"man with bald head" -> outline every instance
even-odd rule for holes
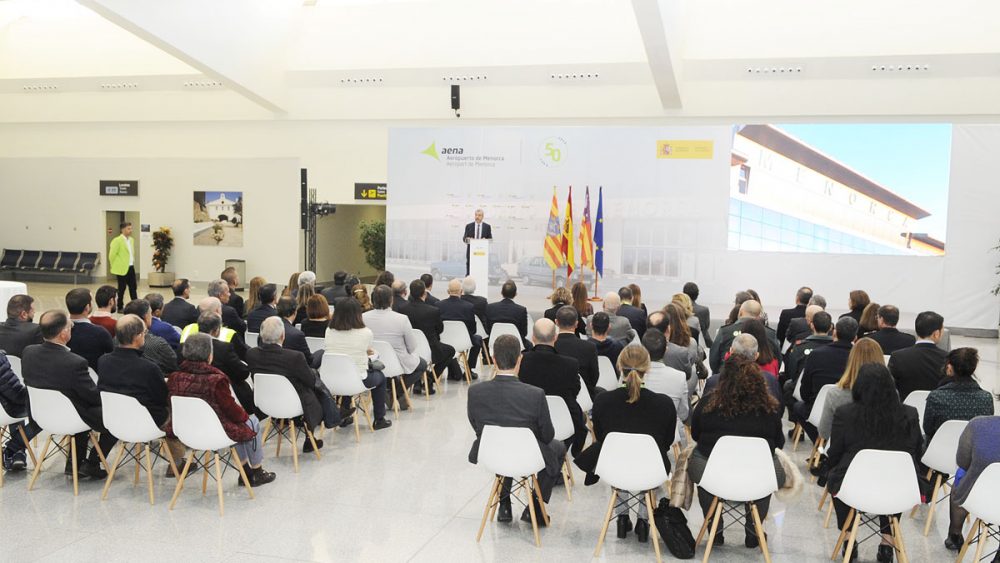
[[[468,360],[470,369],[475,369],[482,347],[482,337],[476,334],[475,311],[475,306],[469,301],[462,299],[463,293],[463,281],[458,279],[449,280],[447,291],[449,297],[437,301],[435,305],[440,311],[442,321],[459,321],[464,324],[468,332],[472,345]],[[453,380],[461,379],[460,374],[449,374],[449,378]]]
[[[731,346],[735,337],[742,333],[743,323],[751,319],[760,319],[763,311],[759,302],[751,299],[743,302],[740,306],[738,319],[734,323],[724,326],[720,329],[712,346],[709,358],[710,366],[713,373],[718,373],[725,354]],[[764,325],[768,341],[773,351],[774,356],[780,358],[780,348],[774,330]]]
[[[566,446],[576,455],[581,451],[587,432],[581,407],[576,399],[581,389],[581,382],[579,374],[579,363],[575,358],[557,353],[556,346],[558,332],[557,327],[551,320],[543,318],[536,321],[532,328],[532,341],[535,347],[524,353],[520,363],[519,379],[523,382],[543,389],[546,395],[561,397],[565,401],[574,422],[574,437],[568,440]],[[576,320],[572,322],[574,329]]]
[[[824,297],[814,293],[807,303],[805,317],[795,318],[790,321],[786,334],[786,340],[793,345],[800,342],[812,334],[812,331],[809,325],[809,320],[811,320],[810,309],[814,314],[818,311],[825,310],[827,304]]]
[[[632,326],[628,319],[622,317],[617,314],[621,304],[620,298],[618,292],[609,292],[604,296],[603,305],[604,312],[608,314],[610,324],[607,334],[608,337],[624,341],[628,340],[630,330],[632,330]],[[588,324],[587,331],[588,336],[592,335],[592,329]]]

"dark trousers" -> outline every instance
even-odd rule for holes
[[[134,266],[130,266],[128,272],[124,275],[117,276],[118,282],[118,300],[119,308],[124,307],[125,303],[124,295],[126,286],[128,287],[130,300],[137,300],[137,287],[136,276]]]
[[[793,421],[802,425],[804,431],[814,444],[818,438],[818,429],[813,425],[807,421],[812,409],[812,405],[799,401],[792,406]]]
[[[411,373],[402,375],[402,376],[393,378],[393,385],[395,385],[397,397],[401,399],[404,395],[404,386],[408,388],[414,385],[418,382],[422,381],[422,374],[427,368],[427,363],[422,359],[421,359],[416,369]]]
[[[835,512],[836,512],[838,527],[842,531],[847,520],[851,508],[843,502],[835,497],[833,499]],[[892,531],[891,530],[890,521],[888,516],[879,516],[879,522],[881,530],[881,533],[891,535]],[[901,514],[896,514],[892,516],[899,518]]]
[[[472,347],[469,353],[468,361],[470,369],[475,369],[477,365],[482,352],[483,342],[483,338],[475,334],[470,335]]]
[[[10,437],[5,447],[12,453],[24,451],[27,448],[22,439],[18,430],[22,425],[26,436],[29,441],[41,431],[40,427],[33,421],[29,419],[27,425],[20,422],[10,425],[8,429]]]
[[[556,480],[561,477],[561,464],[566,452],[565,446],[563,442],[554,440],[546,446],[555,451],[555,459],[558,460],[553,467],[547,466],[536,474],[543,502],[548,503]],[[510,502],[510,494],[512,483],[512,478],[504,478],[500,498],[501,502]]]
[[[453,346],[443,343],[439,343],[433,359],[435,372],[440,376],[447,367],[450,379],[462,379],[464,371],[456,358],[456,352]],[[434,381],[429,378],[428,382],[432,389]]]
[[[341,421],[341,416],[340,409],[329,390],[320,378],[316,378],[314,391],[321,406],[323,411],[323,422],[326,428],[335,428]]]
[[[90,449],[89,456],[87,453],[87,448],[89,441],[89,432],[83,432],[73,436],[76,442],[78,459],[79,462],[88,462],[94,464],[100,463],[100,458],[95,448]],[[118,441],[110,432],[104,431],[100,433],[98,441],[102,452],[106,458],[110,451]]]
[[[371,389],[373,408],[373,414],[376,420],[384,418],[386,411],[386,379],[383,373],[380,371],[369,370],[366,379],[362,382],[367,388]]]

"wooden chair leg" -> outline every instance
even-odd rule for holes
[[[708,528],[711,524],[712,517],[716,510],[717,505],[719,501],[718,497],[714,497],[706,514],[702,525],[696,539],[696,548],[700,544],[703,537]]]
[[[203,475],[202,482],[202,491],[203,497],[207,495],[207,483],[209,471],[209,463],[211,452],[205,451],[202,462]]]
[[[764,556],[765,563],[771,563],[771,560],[767,544],[766,534],[765,533],[763,524],[760,517],[759,512],[755,503],[750,503],[750,507],[759,541],[759,544]]]
[[[32,490],[38,477],[47,452],[52,440],[51,434],[46,439],[40,458],[36,463],[34,469],[32,476],[29,482],[28,489],[30,491]]]
[[[974,562],[979,563],[982,559],[982,555],[985,544],[989,541],[988,526],[984,521],[980,521],[978,543],[975,555]]]
[[[318,461],[322,459],[314,434],[307,428],[304,428],[308,439],[312,445],[314,453]]]
[[[607,533],[616,503],[618,493],[617,489],[612,489],[612,493],[602,528],[599,537],[598,543],[594,553],[594,558],[599,556]]]
[[[272,420],[269,416],[264,423],[264,427],[262,437],[262,445],[266,444],[266,443],[269,438],[270,431],[272,426]]]
[[[425,396],[425,400],[429,401],[430,399],[429,387],[427,374],[428,370],[425,370],[422,375],[423,391]],[[428,369],[434,369],[429,367]]]
[[[706,550],[703,557],[703,563],[707,563],[709,559],[710,555],[718,529],[719,522],[721,519],[722,506],[723,502],[716,497],[715,512],[712,518],[712,524],[706,547]]]
[[[89,437],[92,444],[96,451],[97,451],[100,462],[107,471],[108,468],[108,463],[100,445],[97,436],[96,432],[90,432]]]
[[[797,451],[797,448],[803,431],[802,424],[796,423],[793,433],[792,442],[793,440],[793,452]]]
[[[844,555],[844,563],[850,563],[852,553],[854,549],[858,528],[862,517],[860,513],[856,511],[848,541],[848,545]]]
[[[294,421],[289,421],[290,435],[290,440],[293,453],[293,460],[294,472],[298,474],[299,470],[298,450],[297,443],[296,426]]]
[[[394,414],[398,420],[399,414],[399,410],[398,395],[395,383],[393,380],[395,378],[388,380],[392,388],[393,408]]]
[[[904,539],[898,518],[892,516],[891,521],[892,527],[894,534],[894,543],[901,563],[909,563],[908,553],[906,552]]]
[[[214,469],[216,481],[216,485],[219,504],[220,516],[224,516],[224,503],[222,483],[221,463],[217,451],[214,455]],[[207,474],[207,466],[205,470]]]
[[[106,500],[109,489],[115,475],[116,471],[120,464],[128,444],[124,442],[122,442],[116,459],[113,465],[109,468],[105,486],[102,492],[101,500]]]
[[[175,460],[173,457],[171,449],[167,444],[165,439],[160,441],[161,453],[166,457],[168,461],[173,474],[175,478],[179,478],[179,471],[177,468]]]
[[[530,493],[529,493],[527,502],[531,521],[534,534],[536,547],[541,547],[540,538],[537,521],[534,503]],[[524,487],[526,479],[522,479],[522,487]]]
[[[360,444],[359,418],[356,411],[354,418],[353,424],[356,437],[356,443]],[[359,404],[356,397],[352,397],[352,406],[357,410]]]
[[[276,458],[280,457],[280,453],[281,449],[285,422],[284,420],[280,420],[277,424],[278,429],[275,435],[277,441]]]
[[[502,481],[501,477],[495,477],[491,489],[487,502],[484,508],[483,516],[481,522],[476,538],[477,544],[481,539],[481,537],[484,530],[487,518],[490,513],[496,498],[498,495],[499,488]]]
[[[658,536],[654,518],[653,517],[653,510],[652,494],[649,490],[644,493],[646,507],[648,512],[648,518],[650,529],[650,540],[653,544],[656,557],[658,563],[662,562]]]
[[[464,370],[467,384],[472,385],[471,370],[468,363],[468,353],[464,351],[459,354],[462,360],[462,366]]]
[[[187,475],[195,455],[195,450],[188,451],[186,462],[180,475],[173,495],[169,506],[169,510],[173,510],[180,492],[183,487],[184,481]]]
[[[74,492],[74,496],[78,496],[78,465],[77,448],[75,436],[69,436],[68,439],[70,443],[72,474]]]
[[[235,465],[240,475],[241,480],[251,499],[251,500],[255,499],[255,494],[244,469],[242,462],[239,457],[237,452],[234,447],[230,447],[230,460],[234,460],[233,466]]]
[[[943,475],[939,473],[936,478],[930,502],[928,506],[929,508],[927,518],[923,532],[923,536],[927,537],[933,520],[939,492],[941,488]]]
[[[568,464],[568,461],[564,455],[561,473],[563,478],[564,486],[566,490],[568,501],[572,502],[571,479],[571,469]]]
[[[38,461],[35,455],[34,450],[31,445],[28,439],[24,430],[24,425],[21,425],[18,429],[23,443],[32,461],[33,465],[37,465]]]
[[[958,556],[957,563],[962,563],[964,557],[974,538],[976,538],[978,534],[981,520],[977,518],[970,529],[965,541],[962,546]]]
[[[155,504],[155,500],[153,482],[153,477],[151,469],[152,467],[151,452],[148,442],[145,446],[145,468],[147,476],[147,480],[149,496],[151,506]]]
[[[139,480],[140,472],[141,458],[142,460],[141,452],[141,448],[140,444],[136,443],[131,448],[132,452],[132,456],[135,462],[134,464],[134,468],[133,487],[137,485]]]
[[[828,505],[823,525],[823,528],[826,529],[829,527],[830,520],[834,510],[832,500]]]
[[[371,414],[373,411],[373,400],[370,391],[366,392],[367,398],[367,407],[363,411],[367,423],[371,432],[374,433],[375,431]],[[365,396],[363,395],[358,397],[358,404],[364,406],[365,406]]]
[[[547,526],[551,523],[547,511],[547,505],[542,499],[539,482],[538,482],[537,474],[531,477],[532,488],[539,501],[539,506],[541,510],[541,516],[543,521]],[[529,493],[529,500],[531,496]]]
[[[824,505],[826,501],[829,494],[828,488],[824,487],[823,491],[822,492],[821,499],[818,508],[819,511],[822,511]]]
[[[840,551],[844,541],[848,534],[854,520],[855,511],[852,507],[849,512],[844,524],[837,539],[832,553],[830,559],[835,560],[839,551]]]

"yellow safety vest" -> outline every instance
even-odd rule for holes
[[[196,322],[188,325],[181,331],[180,342],[183,344],[188,336],[199,333],[199,328]],[[233,330],[226,327],[222,327],[218,339],[224,342],[231,342],[237,333]]]

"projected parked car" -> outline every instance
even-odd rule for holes
[[[552,281],[552,270],[542,256],[535,256],[533,257],[524,257],[518,263],[518,275],[527,285],[539,285],[551,287]],[[566,266],[556,270],[556,285],[561,286],[565,285],[566,277]],[[584,269],[583,274],[583,281],[590,287],[593,282],[593,272],[589,269]],[[571,281],[574,283],[580,279],[580,274],[575,270]]]
[[[431,264],[431,274],[437,280],[449,280],[455,278],[462,278],[465,276],[466,268],[464,257],[460,260],[439,261]],[[489,258],[490,262],[489,269],[489,283],[498,283],[507,280],[509,276],[505,270],[501,267],[499,260],[496,255],[491,254]]]

